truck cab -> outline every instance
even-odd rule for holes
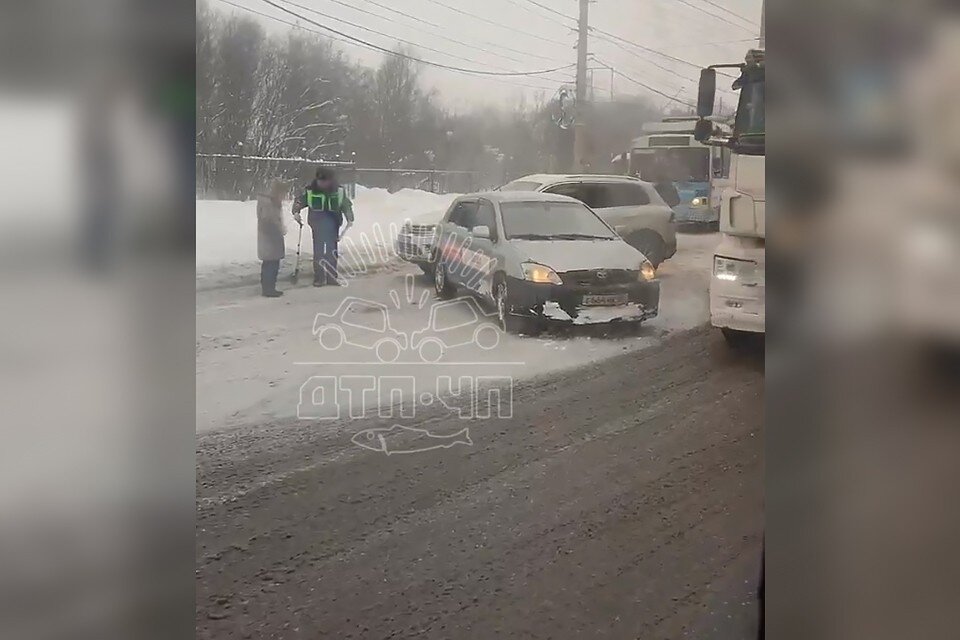
[[[749,51],[742,64],[716,65],[701,71],[696,138],[705,145],[731,149],[729,181],[719,194],[720,206],[720,240],[715,250],[710,285],[710,306],[711,324],[721,329],[727,341],[733,345],[741,344],[748,334],[765,333],[765,122],[764,118],[765,74],[764,53],[762,49]],[[740,95],[732,133],[726,136],[711,120],[718,68],[733,68],[740,71],[732,86]]]

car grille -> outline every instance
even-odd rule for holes
[[[431,237],[435,234],[436,225],[424,225],[414,224],[403,229],[403,233],[413,236],[426,237]]]
[[[429,258],[432,246],[432,239],[423,236],[415,237],[400,235],[397,239],[397,248],[398,252],[402,257],[409,258]]]
[[[582,287],[601,287],[609,285],[632,283],[637,281],[637,271],[621,269],[611,269],[609,270],[582,270],[570,271],[559,274],[564,284],[570,284]],[[605,278],[600,276],[601,273],[605,274]]]

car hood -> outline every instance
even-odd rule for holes
[[[638,269],[643,258],[641,253],[621,240],[587,240],[553,241],[515,240],[511,241],[524,261],[537,262],[560,272],[595,269]]]
[[[441,209],[409,217],[412,224],[425,226],[430,225],[438,225],[447,209]]]

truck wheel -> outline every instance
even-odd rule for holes
[[[728,328],[721,328],[721,331],[727,344],[731,349],[742,350],[755,343],[756,336],[749,332],[741,331]]]

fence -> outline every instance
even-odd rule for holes
[[[353,162],[235,155],[198,153],[196,157],[196,197],[203,199],[234,200],[249,200],[258,192],[264,190],[272,179],[279,178],[303,185],[312,179],[318,166],[329,166],[336,169],[341,183],[355,196],[356,185],[384,188],[392,192],[405,188],[417,189],[439,193],[467,193],[495,187],[503,183],[503,175],[491,175],[476,171],[448,171],[436,169],[376,168],[357,168]]]

